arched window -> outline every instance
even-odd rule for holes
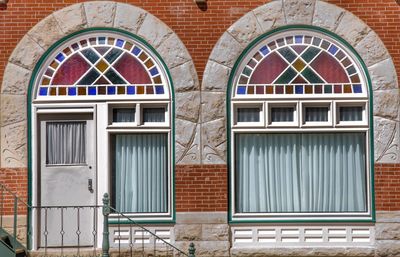
[[[33,166],[34,202],[43,205],[89,205],[100,204],[103,192],[110,192],[112,206],[117,210],[140,220],[172,220],[173,207],[172,186],[172,160],[173,153],[171,120],[173,116],[172,86],[165,67],[155,50],[138,37],[117,31],[89,30],[63,40],[51,49],[44,57],[37,73],[32,96]],[[87,216],[88,223],[94,221]]]
[[[235,221],[252,220],[305,220],[324,219],[337,220],[353,219],[370,220],[372,216],[370,139],[371,135],[369,116],[369,98],[367,77],[358,58],[346,43],[335,37],[318,31],[297,29],[286,30],[272,33],[259,39],[246,50],[237,64],[232,79],[233,84],[230,96],[230,112],[231,186],[231,219]]]

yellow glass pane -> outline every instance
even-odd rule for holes
[[[97,64],[96,66],[99,71],[103,72],[109,67],[107,63],[102,60],[100,60]]]
[[[300,59],[296,60],[293,64],[293,67],[299,72],[301,72],[304,68],[307,65],[301,60]]]

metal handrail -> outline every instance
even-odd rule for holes
[[[145,227],[131,219],[131,218],[120,212],[114,208],[110,206],[110,208],[113,212],[113,214],[115,214],[126,219],[133,224],[138,227],[145,231],[156,238],[156,239],[161,241],[172,248],[176,250],[181,254],[186,255],[184,256],[189,256],[189,255],[176,247],[163,239],[159,237],[154,233],[147,229]]]

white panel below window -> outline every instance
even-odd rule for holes
[[[247,247],[252,246],[256,247],[269,246],[281,247],[290,246],[318,247],[319,246],[336,246],[340,247],[345,246],[370,246],[374,244],[375,238],[374,226],[334,226],[311,225],[309,226],[252,226],[232,226],[232,247]]]

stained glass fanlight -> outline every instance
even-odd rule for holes
[[[240,66],[235,85],[233,97],[265,97],[269,98],[280,97],[298,97],[302,96],[313,97],[363,97],[367,96],[366,84],[362,74],[354,59],[342,45],[330,37],[309,31],[293,31],[289,33],[283,33],[270,37],[256,45]]]
[[[95,36],[90,36],[76,38],[57,50],[44,68],[38,82],[38,88],[36,94],[37,99],[58,99],[61,97],[69,99],[82,99],[86,97],[92,97],[107,96],[107,98],[135,98],[150,97],[161,98],[169,96],[168,81],[159,63],[152,53],[140,43],[122,36],[105,34],[97,35]]]

